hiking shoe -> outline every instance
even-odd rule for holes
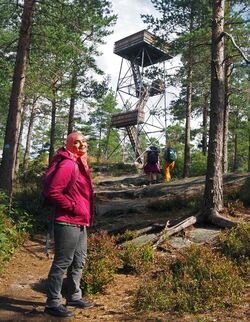
[[[94,307],[94,303],[92,302],[86,301],[82,299],[78,300],[72,301],[69,301],[65,304],[68,306],[70,306],[80,308],[90,308]]]
[[[59,307],[45,307],[44,312],[45,313],[55,316],[60,317],[73,317],[76,315],[72,312],[67,310],[65,306],[61,305],[57,306]]]

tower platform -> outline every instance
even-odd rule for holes
[[[114,53],[138,65],[145,67],[167,60],[173,57],[168,53],[169,49],[167,45],[162,45],[158,42],[157,44],[157,38],[147,30],[143,30],[115,42],[114,47]],[[140,52],[144,49],[146,54],[140,56]]]

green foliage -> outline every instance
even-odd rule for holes
[[[239,296],[244,284],[243,280],[239,276],[237,268],[231,261],[212,252],[208,247],[200,246],[193,246],[180,252],[180,253],[169,265],[166,259],[162,258],[156,271],[152,274],[147,276],[138,290],[135,299],[135,306],[141,310],[151,310],[188,312],[202,312],[225,307],[231,306],[239,300]]]
[[[205,175],[207,171],[207,156],[203,155],[203,153],[199,151],[192,151],[190,157],[191,162],[190,171],[190,177],[199,176]],[[173,177],[182,178],[183,174],[184,156],[180,153],[178,153],[178,158],[175,164],[172,175]]]
[[[152,266],[153,261],[154,257],[154,251],[152,247],[148,245],[147,245],[140,247],[137,246],[133,243],[128,241],[123,247],[122,251],[121,249],[120,257],[122,261],[123,267],[123,271],[127,273],[143,274],[144,273],[148,271]]]
[[[107,231],[102,231],[97,234],[91,234],[88,238],[88,259],[82,276],[81,285],[82,288],[86,293],[93,294],[104,291],[107,286],[112,282],[114,278],[114,274],[117,270],[120,265],[120,262],[118,254],[119,250],[116,246],[115,239],[114,237],[108,235]]]
[[[109,149],[114,149],[120,142],[112,142],[116,145],[111,146],[109,138],[110,134],[109,128],[111,121],[111,115],[117,111],[115,107],[116,104],[114,94],[112,91],[109,91],[107,95],[104,95],[96,101],[90,104],[89,119],[87,125],[90,129],[89,133],[91,137],[89,141],[89,149],[91,152],[91,156],[95,156],[98,162],[102,160],[106,159],[106,152],[109,144]]]
[[[116,237],[116,240],[118,244],[128,241],[136,237],[137,235],[134,231],[130,230],[126,230],[124,233],[120,234],[119,233]]]
[[[25,212],[29,213],[32,220],[32,230],[37,232],[38,231],[43,231],[46,229],[48,222],[48,216],[52,209],[44,207],[44,200],[41,193],[42,189],[42,177],[46,168],[48,164],[48,158],[47,154],[43,153],[31,162],[28,170],[24,173],[19,175],[18,182],[15,191],[15,197],[19,205]]]
[[[236,227],[232,229],[225,232],[221,232],[218,245],[219,245],[220,252],[230,259],[234,261],[239,267],[243,275],[249,276],[250,270],[250,224],[241,224]]]
[[[195,151],[191,153],[191,162],[190,175],[191,177],[205,175],[207,171],[207,156],[205,156],[202,152],[196,151]]]
[[[17,246],[18,246],[24,241],[28,234],[32,229],[32,222],[28,214],[19,208],[14,203],[11,209],[9,209],[9,201],[7,197],[4,193],[0,192],[0,198],[1,202],[0,207],[0,268],[3,268],[3,264],[10,259]]]

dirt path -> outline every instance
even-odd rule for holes
[[[51,317],[43,313],[46,298],[45,294],[47,273],[51,264],[52,259],[47,259],[44,253],[44,236],[37,236],[31,240],[28,240],[15,254],[0,279],[0,321],[30,322],[61,321],[61,319]],[[138,284],[138,278],[134,276],[117,274],[113,283],[107,290],[105,294],[97,295],[92,298],[96,305],[94,308],[86,310],[75,309],[75,318],[65,320],[96,322],[108,321],[117,322],[121,321],[162,322],[175,322],[220,321],[237,322],[250,320],[249,309],[250,298],[248,289],[242,296],[242,300],[240,305],[233,310],[223,311],[223,316],[220,311],[211,313],[198,315],[186,315],[156,313],[148,314],[141,314],[132,309],[130,305],[132,301],[132,293],[136,288]]]
[[[0,321],[14,321],[18,322],[23,321],[30,321],[34,322],[47,321],[56,321],[59,319],[48,316],[43,313],[44,305],[46,298],[45,293],[47,276],[52,259],[47,259],[44,253],[44,236],[37,236],[32,240],[27,241],[24,246],[18,250],[7,267],[4,274],[0,279]],[[128,306],[130,302],[131,292],[136,284],[136,278],[132,276],[117,275],[113,284],[107,291],[105,295],[99,295],[94,297],[94,302],[96,303],[96,307],[86,310],[75,309],[76,317],[69,321],[120,321],[130,319]]]
[[[24,321],[29,322],[61,321],[61,319],[51,317],[43,313],[46,296],[46,281],[48,272],[53,258],[46,258],[44,251],[45,237],[37,234],[33,239],[27,241],[24,246],[17,250],[11,260],[7,265],[2,276],[0,276],[0,321],[6,322],[11,321],[20,322]],[[65,320],[96,322],[108,321],[112,322],[127,321],[154,322],[194,322],[223,321],[233,322],[250,321],[250,287],[242,294],[240,304],[232,310],[223,311],[223,313],[219,311],[205,314],[193,315],[187,314],[183,315],[168,313],[141,313],[131,308],[133,291],[138,287],[138,278],[134,276],[120,274],[115,276],[115,279],[104,294],[97,295],[90,299],[97,305],[93,308],[85,310],[75,309],[75,318]],[[148,195],[159,195],[159,191],[166,195],[168,186],[162,184],[144,188],[134,188],[135,192],[140,192],[140,196],[131,197],[125,189],[124,199],[119,195],[112,195],[118,199],[112,199],[112,204],[109,199],[105,200],[105,195],[103,191],[101,201],[103,213],[99,213],[96,219],[97,224],[104,229],[111,228],[115,228],[126,225],[130,222],[148,225],[152,222],[165,222],[168,218],[168,212],[149,211],[141,204],[143,200]],[[112,208],[112,215],[108,216],[109,212],[108,206]],[[171,191],[177,183],[173,181]],[[188,181],[186,188],[191,184]],[[126,204],[128,198],[130,204]]]

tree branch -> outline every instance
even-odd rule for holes
[[[226,36],[231,39],[232,42],[235,47],[240,53],[244,59],[249,65],[250,63],[250,59],[246,56],[242,50],[236,43],[232,35],[231,35],[226,32],[222,32],[222,36]]]

